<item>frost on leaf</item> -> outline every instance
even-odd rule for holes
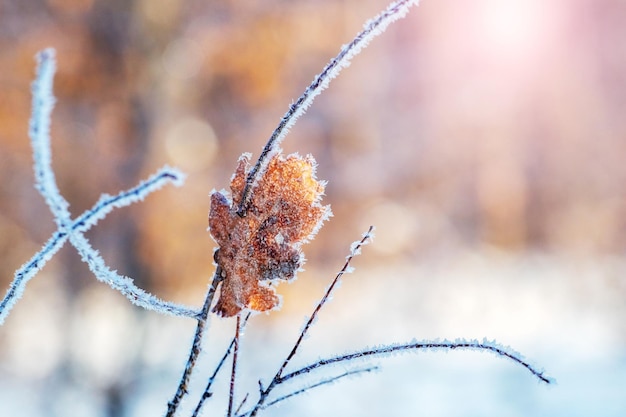
[[[248,153],[241,156],[231,182],[232,202],[221,192],[214,192],[211,196],[211,206],[209,216],[209,231],[219,246],[215,254],[215,260],[221,270],[223,278],[220,297],[213,311],[224,317],[237,315],[243,308],[258,311],[266,311],[278,307],[280,299],[271,285],[277,280],[292,280],[303,261],[300,246],[313,237],[323,222],[330,214],[330,206],[322,206],[320,202],[324,189],[324,184],[315,178],[315,160],[310,155],[304,158],[296,154],[285,156],[279,152],[270,161],[265,171],[253,189],[243,217],[238,215],[237,211],[250,168]]]

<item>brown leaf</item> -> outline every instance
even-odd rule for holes
[[[304,158],[294,154],[288,156],[278,153],[270,161],[267,168],[253,189],[245,217],[241,217],[236,213],[249,171],[249,154],[241,156],[231,182],[232,202],[221,192],[214,192],[211,197],[211,207],[209,215],[209,226],[211,234],[220,247],[215,254],[215,259],[223,275],[220,297],[213,311],[224,317],[236,315],[244,308],[257,311],[266,311],[277,307],[281,301],[271,285],[277,280],[292,280],[303,261],[300,246],[313,237],[322,223],[330,214],[330,206],[321,206],[320,201],[325,186],[315,178],[315,160],[310,156]]]

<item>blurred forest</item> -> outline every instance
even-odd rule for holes
[[[586,336],[611,346],[626,382],[626,269],[623,258],[626,253],[626,2],[622,0],[473,0],[466,2],[427,0],[369,46],[314,104],[282,144],[286,152],[312,153],[319,163],[318,177],[328,181],[325,198],[335,215],[306,249],[306,270],[294,285],[281,285],[286,312],[306,313],[316,296],[302,293],[326,285],[331,272],[339,268],[350,244],[373,223],[378,237],[354,266],[370,278],[359,282],[389,285],[359,293],[351,308],[393,308],[392,288],[406,294],[406,307],[392,317],[408,338],[425,336],[502,336],[524,353],[540,358],[548,370],[561,345],[542,351],[535,338],[571,331],[564,345]],[[206,230],[210,190],[226,188],[239,154],[250,151],[255,159],[282,115],[331,57],[386,5],[385,1],[339,0],[165,1],[137,0],[0,0],[0,213],[0,284],[6,289],[16,269],[33,255],[54,230],[54,221],[33,185],[32,158],[27,132],[36,52],[49,46],[57,49],[56,103],[52,123],[53,164],[60,189],[75,216],[91,206],[102,192],[113,194],[136,184],[166,163],[189,174],[184,188],[160,190],[138,205],[115,211],[86,235],[112,268],[135,279],[139,286],[169,300],[199,306],[212,271],[213,242]],[[152,314],[138,311],[96,280],[70,246],[62,250],[32,282],[0,332],[0,386],[40,386],[55,381],[88,381],[101,393],[102,411],[80,415],[131,415],[121,392],[140,366],[126,355],[119,339],[103,358],[79,343],[102,330],[102,338],[125,338],[116,326]],[[144,359],[144,363],[168,363],[172,369],[164,397],[154,401],[163,409],[183,361]],[[532,314],[553,301],[562,319],[538,334],[532,331],[554,318]],[[183,358],[194,323],[185,323],[182,346],[166,348]],[[449,316],[467,314],[477,323],[445,328]],[[626,403],[617,396],[600,398],[618,415]],[[258,322],[272,335],[280,315],[263,316]],[[507,307],[507,297],[515,297],[522,284],[527,298]],[[507,322],[479,327],[501,313]],[[537,278],[547,269],[554,272],[555,281]],[[443,294],[480,287],[451,299]],[[90,313],[96,303],[112,310]],[[462,296],[476,296],[485,304],[464,300]],[[572,319],[570,307],[584,313]],[[432,313],[433,325],[422,324]],[[507,271],[508,277],[488,275]],[[123,361],[124,369],[109,364]]]

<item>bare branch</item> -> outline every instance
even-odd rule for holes
[[[264,405],[261,409],[266,409],[273,405],[288,399],[292,397],[303,393],[320,386],[332,383],[340,379],[350,376],[364,373],[373,371],[378,369],[377,365],[371,367],[359,368],[354,370],[348,371],[341,374],[321,381],[307,386],[280,397]]]
[[[383,33],[390,24],[406,15],[411,6],[417,6],[419,0],[400,0],[390,4],[382,13],[365,23],[363,30],[349,43],[343,46],[337,56],[332,59],[314,79],[297,101],[291,105],[268,140],[255,165],[249,172],[237,212],[242,218],[246,214],[249,195],[271,156],[278,151],[280,143],[288,133],[289,129],[294,126],[298,118],[305,113],[315,99],[343,69],[350,65],[352,58],[359,54],[374,38]]]
[[[458,339],[455,341],[422,341],[405,344],[389,345],[378,348],[364,350],[327,359],[324,359],[290,373],[279,379],[279,384],[300,375],[306,374],[316,369],[341,362],[350,362],[357,359],[373,356],[379,356],[395,352],[399,352],[415,350],[469,350],[488,351],[494,353],[499,356],[509,359],[528,370],[529,372],[541,381],[547,384],[551,384],[555,382],[553,378],[546,376],[543,371],[530,364],[520,353],[516,352],[511,349],[486,340],[481,341],[473,340]]]
[[[35,184],[53,215],[57,226],[57,230],[38,253],[17,270],[7,292],[0,305],[0,325],[2,324],[17,301],[22,295],[27,284],[68,240],[74,246],[95,275],[98,280],[106,283],[126,296],[132,303],[148,309],[179,316],[197,318],[199,311],[192,308],[161,300],[136,286],[131,278],[117,274],[109,268],[97,251],[93,249],[83,234],[116,208],[124,207],[142,200],[148,195],[169,183],[179,186],[183,183],[184,175],[179,170],[165,166],[147,180],[130,189],[115,196],[103,194],[94,206],[73,220],[68,210],[69,204],[59,192],[52,166],[50,131],[50,119],[55,100],[53,93],[53,79],[55,70],[54,49],[46,49],[37,55],[38,64],[36,78],[32,86],[33,99],[29,133],[33,152]]]
[[[250,412],[250,416],[254,416],[262,406],[273,389],[283,381],[282,374],[296,353],[305,336],[312,325],[315,321],[319,313],[328,300],[331,294],[343,275],[349,270],[351,260],[360,252],[361,247],[369,242],[373,235],[374,227],[370,226],[367,232],[363,234],[362,239],[352,244],[350,254],[346,257],[346,261],[341,270],[339,271],[314,310],[311,316],[307,321],[296,342],[276,374],[268,386],[264,389],[259,381],[261,389],[259,400],[255,406]]]
[[[241,313],[237,314],[235,337],[234,338],[233,354],[231,374],[230,383],[227,417],[232,417],[233,413],[233,407],[235,394],[236,376],[238,358],[240,337],[241,321]]]
[[[176,392],[172,400],[168,403],[168,407],[166,417],[173,417],[184,396],[187,395],[190,378],[202,348],[202,340],[207,324],[211,305],[218,285],[222,278],[220,269],[218,266],[207,292],[200,316],[198,320],[196,331],[194,336],[187,363]]]
[[[199,414],[203,406],[205,401],[212,396],[211,389],[214,382],[219,372],[222,368],[233,349],[235,344],[235,337],[233,337],[229,346],[220,360],[217,365],[216,368],[210,378],[209,378],[203,394],[200,399],[191,417],[197,417]],[[249,311],[244,318],[241,327],[242,331],[251,316]]]

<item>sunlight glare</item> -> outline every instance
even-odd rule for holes
[[[542,48],[546,41],[554,37],[554,31],[556,24],[556,18],[555,7],[551,7],[548,3],[534,0],[512,0],[508,1],[492,0],[486,0],[483,4],[481,13],[480,36],[484,38],[486,45],[491,49],[490,53],[501,58],[505,57],[509,58],[526,59],[534,55]]]

